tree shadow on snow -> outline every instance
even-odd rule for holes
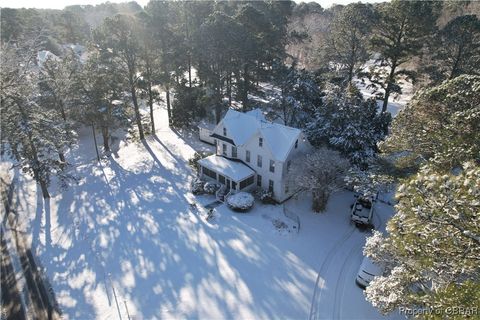
[[[308,308],[309,293],[310,275],[303,273],[304,263],[290,252],[282,252],[275,243],[278,238],[267,240],[261,230],[254,228],[243,218],[227,212],[223,215],[221,229],[211,229],[196,215],[188,211],[189,195],[187,179],[190,174],[189,167],[155,136],[154,140],[142,144],[152,159],[134,170],[126,168],[112,158],[100,164],[90,164],[76,168],[78,176],[83,177],[79,184],[63,192],[57,207],[57,222],[59,231],[52,238],[52,257],[43,263],[54,277],[54,281],[64,312],[75,318],[92,318],[97,316],[95,304],[108,305],[112,317],[116,317],[116,307],[112,295],[114,289],[120,301],[127,300],[130,315],[148,318],[158,317],[219,318],[269,318],[277,316],[280,309],[292,312],[284,316],[303,315]],[[165,168],[157,155],[163,149],[177,161],[174,170]]]

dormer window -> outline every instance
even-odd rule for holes
[[[227,130],[224,126],[223,131],[223,136],[226,136],[227,134]]]
[[[259,137],[259,147],[263,147],[263,138],[261,137]]]
[[[298,138],[295,143],[295,148],[299,147],[298,146]]]

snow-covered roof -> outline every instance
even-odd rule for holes
[[[242,113],[229,108],[222,122],[227,131],[227,137],[232,139],[237,146],[246,144],[256,132],[260,132],[260,134],[264,139],[266,144],[270,150],[275,160],[284,161],[288,156],[289,152],[301,133],[301,130],[275,123],[265,121],[263,115],[260,110],[256,109],[248,113]]]
[[[245,113],[247,114],[254,117],[258,120],[262,121],[266,121],[265,115],[264,115],[262,110],[258,108],[251,110]]]
[[[245,144],[257,131],[260,127],[260,122],[256,118],[241,112],[236,111],[230,108],[225,115],[222,121],[224,127],[227,128],[227,136],[233,140],[237,146]]]
[[[221,156],[212,155],[197,161],[200,165],[223,175],[237,182],[241,181],[255,174],[253,170],[244,164],[240,162],[227,159]]]
[[[266,143],[272,152],[273,156],[278,160],[282,161],[286,160],[289,152],[299,137],[301,130],[296,128],[290,127],[275,123],[266,122],[262,122],[261,134],[264,138]]]

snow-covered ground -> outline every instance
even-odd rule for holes
[[[156,111],[157,135],[148,137],[145,142],[116,143],[112,157],[97,164],[90,130],[82,130],[78,147],[68,154],[79,183],[63,191],[51,186],[52,198],[44,203],[39,189],[30,179],[17,174],[19,182],[15,198],[23,227],[46,270],[66,319],[150,319],[155,318],[248,319],[291,318],[356,319],[378,319],[382,316],[365,300],[361,289],[356,286],[354,280],[362,258],[362,250],[367,234],[356,229],[349,222],[349,207],[354,199],[350,192],[334,194],[325,213],[315,214],[311,211],[309,197],[303,196],[286,202],[287,211],[299,217],[300,229],[298,234],[291,219],[286,217],[282,206],[261,205],[258,201],[249,213],[234,213],[224,205],[218,206],[213,219],[207,219],[201,206],[215,200],[206,196],[195,197],[188,191],[192,173],[187,161],[201,144],[192,135],[187,136],[168,129],[165,109],[158,107]],[[393,213],[391,207],[380,203],[377,208],[376,225],[383,224]],[[190,206],[194,202],[198,203],[197,209]]]

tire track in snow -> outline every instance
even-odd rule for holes
[[[339,248],[353,235],[355,231],[355,227],[351,227],[335,244],[329,251],[319,269],[315,285],[309,316],[309,320],[317,319],[319,302],[322,296],[322,291],[319,292],[319,284],[321,276],[325,274],[333,258],[338,251]]]
[[[346,279],[349,278],[350,274],[347,270],[347,265],[350,267],[348,271],[352,269],[352,264],[346,262],[352,262],[353,258],[358,255],[354,255],[355,251],[361,250],[362,245],[364,241],[359,241],[354,243],[351,248],[346,258],[341,267],[337,283],[335,289],[333,314],[332,319],[340,319],[341,313],[341,302],[343,299],[346,283]]]

